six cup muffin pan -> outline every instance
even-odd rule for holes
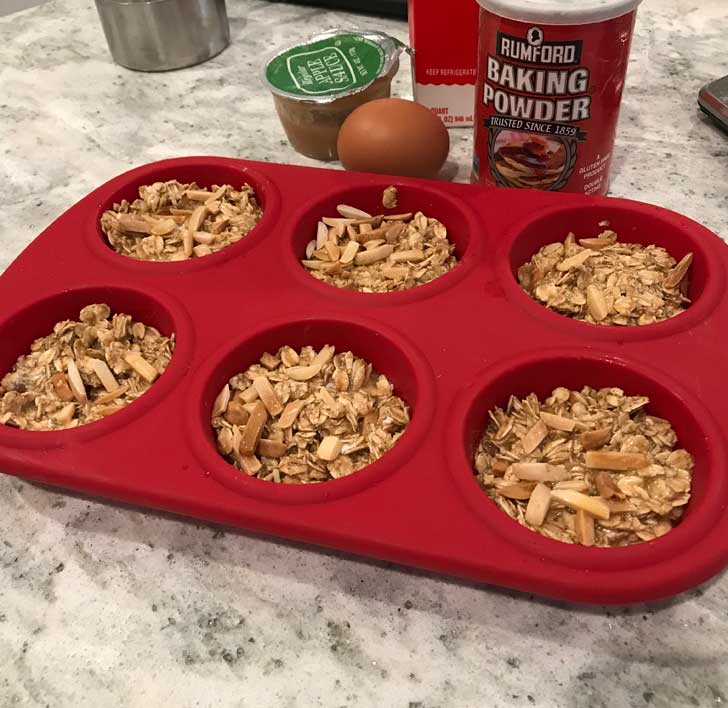
[[[726,447],[728,388],[724,377],[728,300],[724,295],[728,250],[718,237],[693,221],[665,209],[620,199],[498,189],[216,158],[170,159],[129,171],[92,192],[48,227],[0,277],[0,372],[7,372],[32,341],[91,302],[104,302],[178,339],[170,366],[145,396],[113,416],[82,427],[58,432],[28,432],[0,426],[0,470],[27,479],[89,494],[556,598],[593,603],[628,603],[670,596],[706,580],[728,563],[728,487]],[[651,398],[649,412],[668,419],[695,461],[692,496],[681,523],[661,539],[623,548],[583,548],[547,539],[524,528],[500,511],[478,486],[470,464],[490,408],[506,403],[509,394],[546,396],[556,386],[615,386]],[[228,378],[284,344],[352,350],[387,375],[412,410],[412,423],[396,446],[377,462],[345,478],[312,485],[282,485],[251,478],[227,463],[217,452],[209,420],[214,399]],[[594,236],[605,219],[623,240],[664,245],[675,258],[694,252],[690,309],[671,320],[639,328],[602,327],[574,321],[547,310],[519,289],[514,271],[545,243],[562,240],[568,231]],[[299,262],[321,216],[333,214],[339,202],[379,213],[382,190],[393,183],[399,189],[399,211],[421,211],[445,223],[461,262],[452,272],[422,287],[391,294],[368,294],[338,290],[311,277]],[[261,222],[244,240],[216,254],[179,263],[146,263],[120,256],[108,247],[98,225],[103,211],[122,198],[134,198],[138,185],[170,179],[204,185],[250,182],[265,209]]]

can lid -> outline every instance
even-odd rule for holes
[[[484,9],[506,18],[518,21],[557,25],[588,24],[609,20],[626,14],[636,9],[642,0],[476,0]]]
[[[314,35],[308,41],[295,44],[279,50],[264,63],[263,78],[271,90],[276,94],[307,101],[326,103],[363,90],[390,70],[404,47],[399,41],[381,32],[336,29]]]

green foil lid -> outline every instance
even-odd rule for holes
[[[403,46],[398,40],[379,32],[333,30],[316,35],[304,44],[298,44],[280,51],[266,63],[264,74],[269,87],[276,93],[294,98],[319,102],[328,102],[364,89],[389,71],[402,50]]]

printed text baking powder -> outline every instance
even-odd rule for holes
[[[478,76],[476,85],[473,181],[493,185],[595,194],[606,194],[609,185],[608,176],[638,0],[478,0],[481,6],[479,22]]]

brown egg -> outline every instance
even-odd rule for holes
[[[397,98],[387,98],[369,101],[356,109],[345,119],[338,136],[338,153],[343,166],[348,170],[427,178],[435,178],[444,163],[449,151],[449,135],[442,121],[428,109],[415,102]]]

